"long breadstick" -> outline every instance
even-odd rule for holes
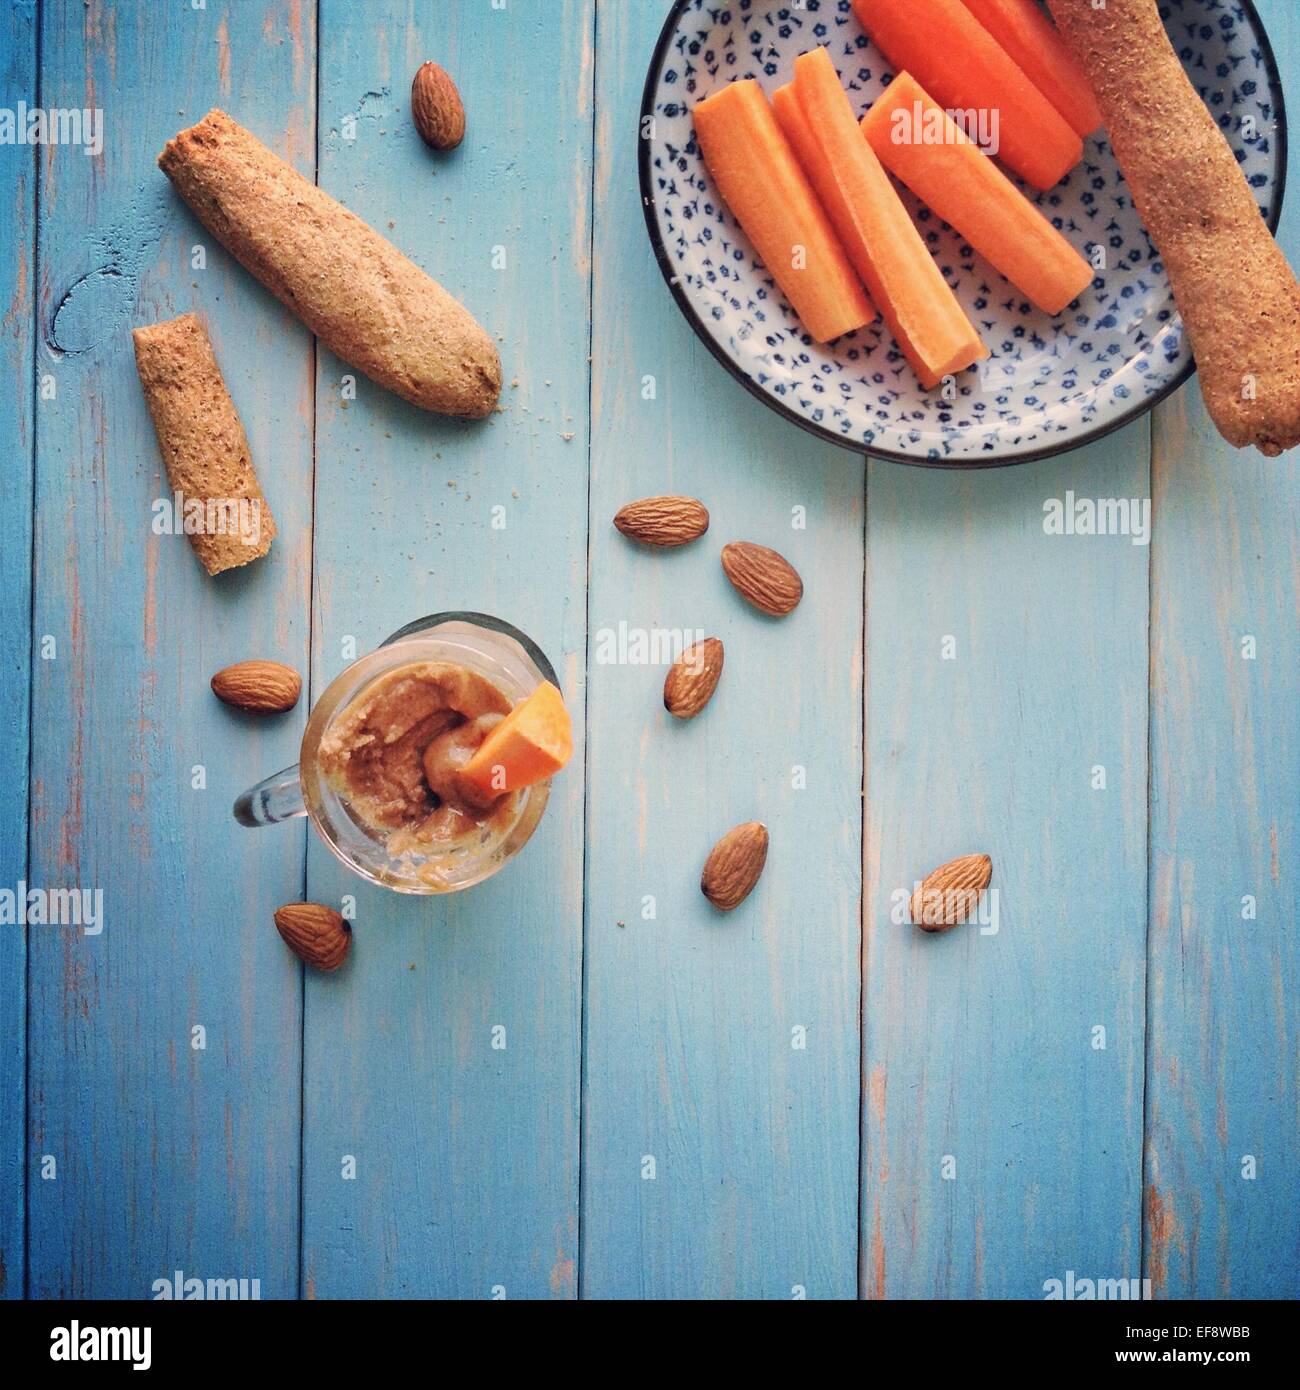
[[[183,523],[194,552],[210,575],[247,564],[268,552],[277,529],[252,465],[246,436],[214,356],[206,330],[192,313],[174,319],[132,330],[137,366],[171,487],[181,497],[179,523]]]
[[[419,407],[445,414],[481,418],[493,410],[501,388],[500,360],[491,338],[458,301],[375,231],[300,174],[219,109],[212,111],[197,125],[176,135],[165,147],[157,162],[206,228],[339,357]]]
[[[1139,212],[1168,269],[1177,304],[1189,334],[1208,411],[1223,437],[1237,447],[1255,446],[1271,457],[1300,443],[1300,285],[1268,229],[1232,151],[1186,75],[1160,21],[1155,0],[1108,0],[1098,9],[1094,0],[1050,0],[1052,13],[1089,80],[1103,112],[1110,139]]]

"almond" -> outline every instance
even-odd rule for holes
[[[646,544],[662,547],[676,547],[698,538],[708,530],[710,517],[707,509],[696,499],[678,496],[658,496],[627,503],[614,517],[614,525],[625,535]]]
[[[973,912],[981,893],[991,882],[991,858],[985,854],[971,854],[946,863],[932,871],[913,892],[910,907],[912,921],[925,931],[936,932],[947,930],[966,921]]]
[[[300,696],[302,683],[300,675],[292,668],[270,660],[249,660],[224,668],[211,678],[211,689],[223,702],[242,709],[258,713],[284,712],[294,707]]]
[[[742,596],[755,607],[772,616],[781,616],[793,611],[803,596],[803,584],[797,572],[777,551],[749,542],[732,542],[723,547],[722,565],[729,580]]]
[[[682,719],[690,719],[700,712],[712,697],[721,675],[724,661],[723,643],[718,638],[708,638],[686,649],[668,672],[664,686],[664,706],[671,714]]]
[[[708,857],[701,876],[701,890],[715,906],[724,911],[731,911],[742,903],[753,889],[762,873],[767,855],[769,839],[766,827],[758,822],[750,822],[738,826],[726,833],[716,844]]]
[[[298,957],[307,964],[324,971],[333,971],[342,964],[348,953],[351,942],[351,929],[339,912],[325,905],[304,902],[284,905],[274,913],[275,925],[283,940]]]
[[[466,126],[465,112],[461,98],[454,82],[444,69],[436,63],[428,61],[416,71],[411,90],[411,106],[414,123],[421,137],[427,145],[438,150],[449,150],[459,145],[464,138]]]

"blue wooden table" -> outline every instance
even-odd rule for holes
[[[1042,1297],[1051,1279],[1149,1278],[1154,1297],[1300,1294],[1300,1043],[1297,466],[1222,446],[1190,386],[1148,420],[1079,453],[1005,471],[958,473],[901,468],[818,445],[749,398],[691,335],[654,267],[638,200],[635,123],[645,68],[667,5],[646,0],[167,0],[16,0],[0,7],[3,105],[103,109],[104,149],[0,147],[5,253],[1,258],[0,885],[103,889],[103,928],[0,925],[0,1283],[6,1296],[149,1296],[160,1278],[249,1278],[268,1297]],[[237,791],[294,760],[306,712],[254,723],[213,700],[211,673],[252,655],[296,665],[317,693],[351,660],[418,615],[459,607],[497,613],[535,636],[559,669],[580,744],[525,855],[485,887],[440,901],[366,891],[298,823],[250,833],[229,816]],[[342,366],[202,232],[154,164],[164,140],[219,104],[448,285],[499,338],[507,383],[499,415],[473,426],[422,414],[363,379],[347,400]],[[192,309],[205,317],[281,532],[268,560],[213,582],[151,519],[166,482],[133,365],[129,328]],[[706,715],[674,728],[660,706],[663,667],[606,659],[620,632],[703,629],[725,640],[728,670]],[[897,895],[941,861],[974,850],[992,854],[998,926],[927,937],[897,919]],[[808,596],[790,620],[760,620],[725,583],[717,550],[739,537],[775,545],[799,567]],[[337,977],[304,972],[272,928],[281,902],[356,898],[355,949]],[[769,867],[753,899],[719,919],[696,888],[703,855],[722,830],[752,818],[771,827]],[[609,524],[625,500],[670,490],[704,498],[714,519],[706,541],[674,554],[634,549]],[[432,56],[457,77],[470,118],[464,146],[435,158],[410,127],[409,79]],[[1043,505],[1066,496],[1153,499],[1152,540],[1046,535]],[[1300,20],[1287,0],[1261,4],[1288,85],[1300,80]],[[1281,235],[1300,257],[1300,208],[1291,199]]]

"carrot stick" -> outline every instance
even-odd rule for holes
[[[1036,188],[1045,191],[1055,186],[1082,158],[1082,139],[960,0],[853,0],[854,13],[897,71],[909,71],[940,105],[951,111],[984,112],[997,121],[995,152],[1002,162]]]
[[[1103,124],[1102,114],[1081,67],[1077,63],[1064,40],[1034,0],[962,0],[966,7],[1080,136],[1086,138]]]
[[[870,322],[877,316],[808,181],[777,124],[760,86],[753,80],[734,81],[694,107],[693,116],[702,155],[719,191],[763,262],[815,341],[827,342]]]
[[[793,89],[777,92],[778,117],[783,113],[811,178],[854,265],[883,314],[893,336],[927,389],[986,356],[987,351],[931,256],[874,152],[859,132],[852,108],[827,50],[820,47],[795,59]]]
[[[1109,137],[1137,209],[1167,267],[1177,305],[1188,331],[1208,412],[1224,438],[1238,448],[1253,445],[1270,457],[1300,444],[1300,284],[1262,217],[1256,198],[1216,120],[1190,82],[1166,32],[1155,0],[1111,0],[1100,10],[1087,0],[1050,0],[1057,25],[1087,74],[1104,115]]]
[[[971,246],[1045,312],[1056,315],[1081,294],[1092,280],[1092,267],[1046,219],[908,73],[899,74],[863,119],[861,129],[882,163],[969,242]]]

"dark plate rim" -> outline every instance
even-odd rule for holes
[[[1048,459],[1083,448],[1139,420],[1183,386],[1197,370],[1193,358],[1165,387],[1113,420],[1043,448],[1029,452],[975,459],[933,459],[862,445],[813,422],[779,401],[741,370],[712,335],[677,281],[659,229],[653,202],[650,163],[650,141],[639,136],[646,118],[653,115],[653,97],[660,78],[664,59],[681,17],[696,0],[674,0],[655,46],[644,83],[638,123],[638,177],[644,219],[659,270],[685,318],[712,354],[744,388],[776,413],[817,438],[854,453],[910,466],[957,470],[1006,467]],[[1287,111],[1279,67],[1265,27],[1254,0],[1236,0],[1253,31],[1261,52],[1276,113],[1279,170],[1274,201],[1266,221],[1273,235],[1277,234],[1285,197],[1289,150]]]

